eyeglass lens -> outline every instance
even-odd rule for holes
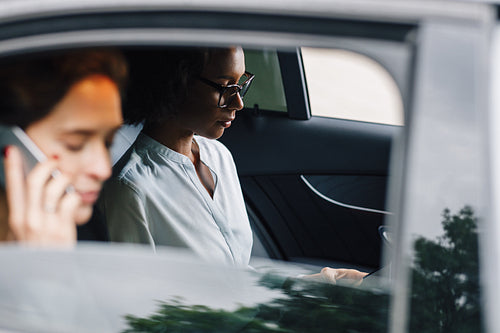
[[[231,86],[226,87],[224,91],[222,93],[220,97],[219,106],[221,107],[225,107],[233,102],[234,99],[237,93],[239,93],[240,98],[243,98],[247,92],[250,85],[251,81],[247,81],[249,77],[247,75],[243,75],[238,84],[242,87],[241,88],[237,85]]]

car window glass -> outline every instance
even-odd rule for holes
[[[407,245],[412,257],[409,278],[410,285],[408,314],[410,332],[436,331],[451,332],[482,332],[481,318],[482,314],[479,271],[479,240],[486,214],[487,183],[484,147],[488,145],[484,133],[486,125],[481,112],[486,111],[479,102],[484,98],[484,90],[477,87],[482,84],[477,69],[483,56],[483,32],[467,25],[447,24],[437,24],[428,26],[421,36],[416,61],[419,65],[415,81],[415,105],[410,117],[412,125],[407,161],[403,216],[405,235],[402,239],[408,240]]]
[[[260,110],[280,111],[285,112],[287,111],[286,101],[284,91],[278,58],[276,50],[254,50],[250,49],[245,51],[245,61],[247,70],[256,75],[256,79],[252,82],[252,86],[245,97],[245,106],[248,108],[254,108],[256,104]]]
[[[393,78],[380,64],[368,57],[355,52],[339,49],[325,49],[301,47],[302,56],[309,95],[310,106],[312,115],[395,125],[403,125],[403,104],[400,92]]]

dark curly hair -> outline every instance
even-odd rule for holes
[[[78,50],[31,56],[15,59],[5,59],[0,62],[0,123],[7,125],[17,125],[24,129],[32,123],[46,116],[65,95],[73,84],[91,75],[100,74],[108,77],[117,85],[122,93],[125,88],[128,69],[124,56],[118,51],[113,49],[82,49]]]
[[[131,82],[127,89],[125,101],[123,108],[125,123],[136,124],[144,123],[144,126],[160,124],[171,117],[177,114],[179,105],[189,96],[189,84],[202,73],[205,66],[210,60],[211,56],[220,49],[214,48],[185,47],[181,48],[157,49],[146,51],[130,51],[126,53],[130,68]]]

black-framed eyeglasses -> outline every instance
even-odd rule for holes
[[[243,76],[240,79],[241,84],[222,85],[202,77],[198,77],[199,80],[208,85],[218,90],[220,94],[217,107],[221,108],[225,108],[232,103],[237,93],[243,99],[249,88],[255,76],[255,75],[248,72],[245,72]]]

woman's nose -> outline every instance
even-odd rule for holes
[[[239,92],[238,91],[233,97],[229,106],[231,107],[231,109],[239,111],[239,110],[243,109],[244,105],[244,103],[242,97],[241,97]]]
[[[111,160],[108,148],[103,144],[102,147],[98,147],[94,153],[94,157],[92,159],[88,164],[88,172],[92,177],[97,179],[103,181],[107,179],[111,176],[112,172]]]

